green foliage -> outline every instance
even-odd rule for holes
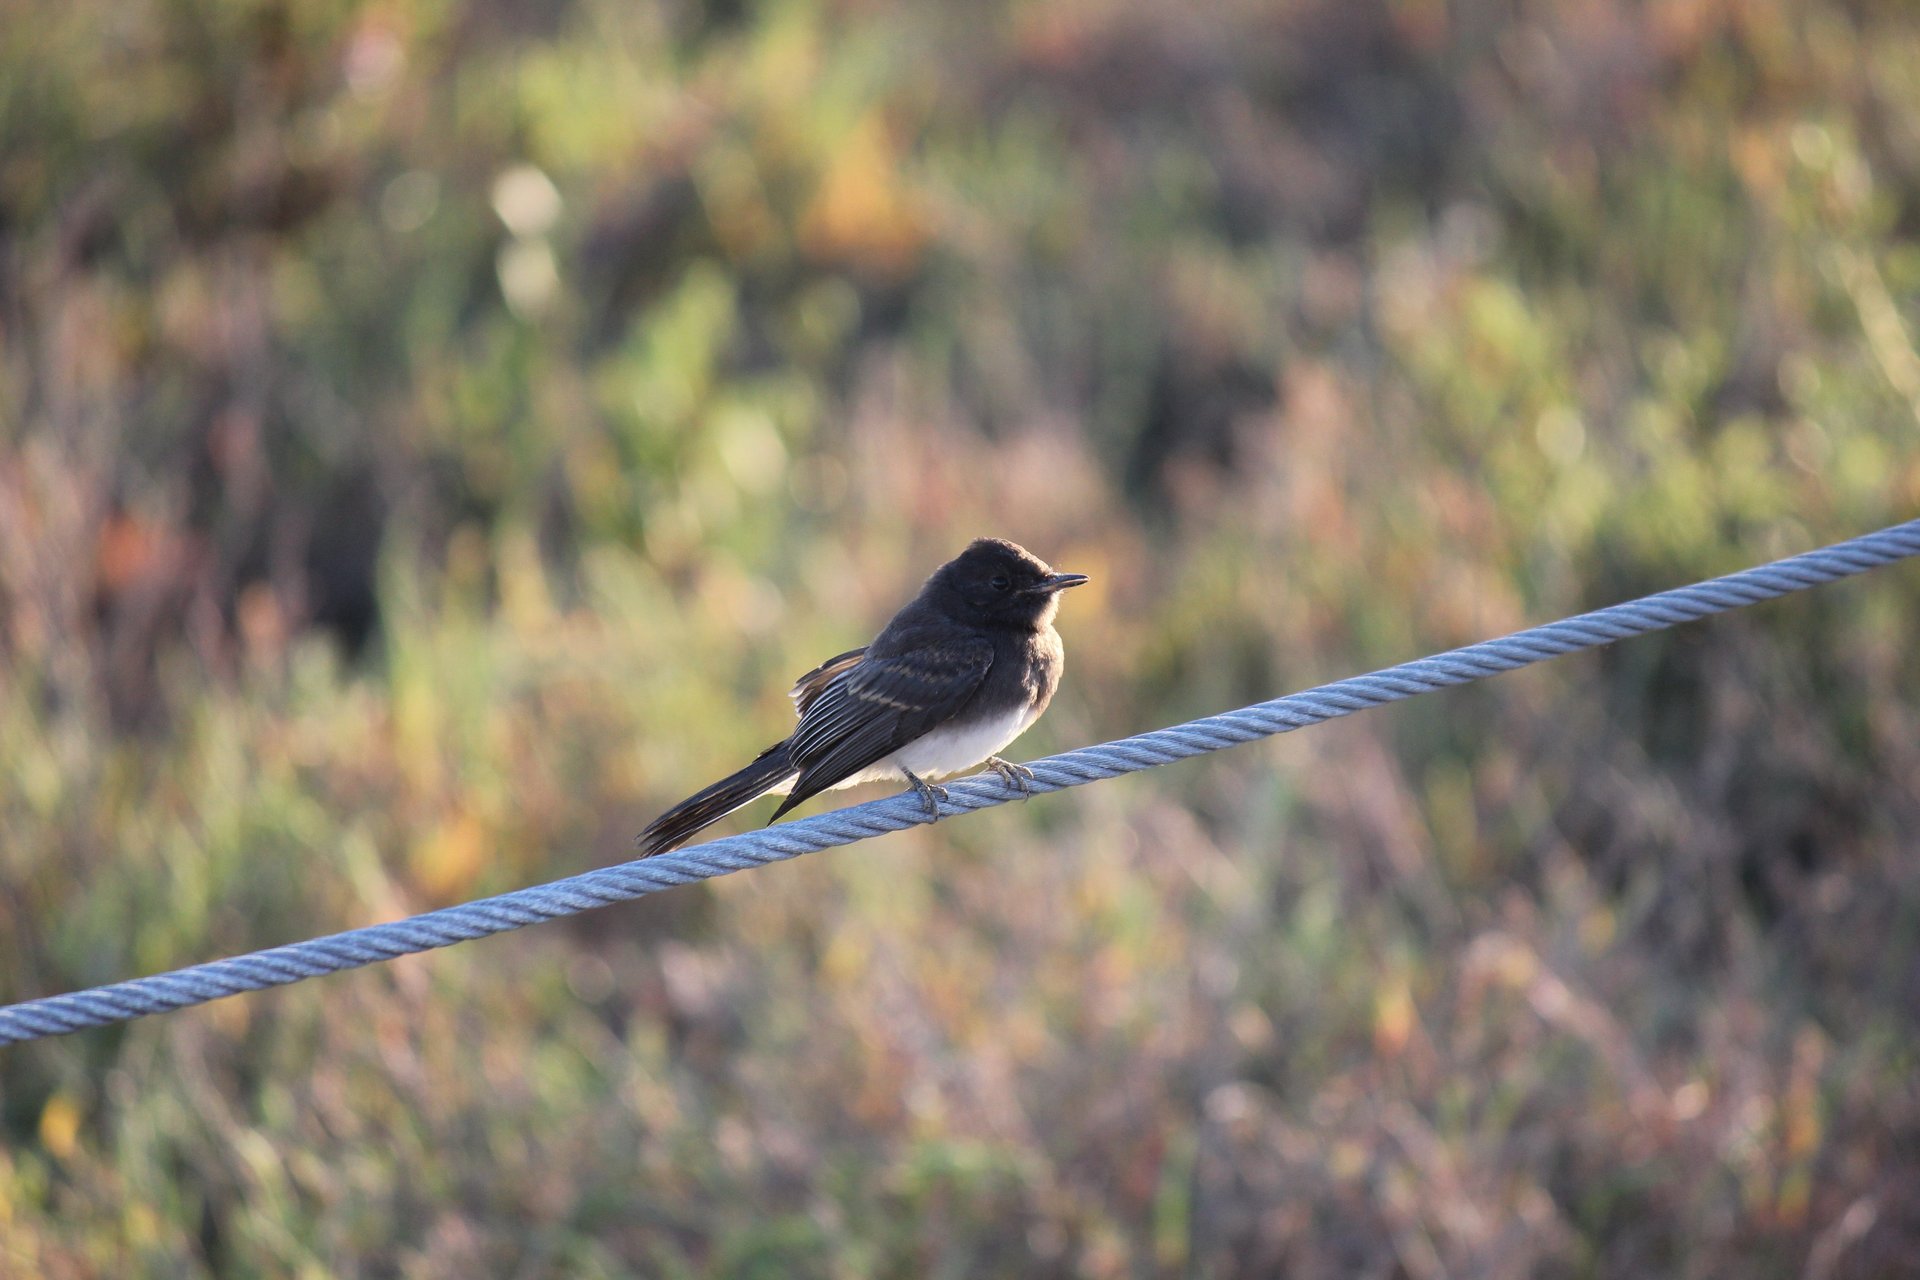
[[[1096,582],[1066,602],[1067,686],[1023,753],[1121,735],[1741,566],[1910,516],[1920,502],[1920,23],[1905,3],[1284,3],[573,5],[25,0],[0,36],[0,996],[23,999],[366,923],[618,859],[649,816],[785,731],[784,681],[865,635],[932,565],[978,532],[1009,535]],[[1913,571],[1904,569],[1242,752],[891,838],[539,930],[0,1056],[0,1273],[29,1275],[1890,1275],[1920,1248],[1920,1002],[1920,669],[1912,659]]]

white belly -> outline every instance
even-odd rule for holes
[[[1030,726],[1036,715],[1024,706],[997,718],[980,720],[963,728],[943,727],[930,732],[863,771],[835,785],[835,789],[866,781],[902,779],[906,770],[924,779],[938,779],[971,769],[1006,747]]]

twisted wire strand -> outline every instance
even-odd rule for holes
[[[0,1046],[98,1027],[375,963],[515,929],[932,821],[919,796],[902,794],[418,915],[132,980],[0,1007]],[[1920,520],[1913,520],[1793,557],[1216,715],[1034,761],[1025,789],[988,774],[950,784],[937,808],[942,818],[1134,772],[1238,745],[1803,590],[1920,554]]]

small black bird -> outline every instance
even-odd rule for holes
[[[1054,626],[1059,591],[1088,582],[1086,575],[1058,572],[1011,541],[981,538],[934,573],[868,646],[838,655],[800,678],[791,691],[800,722],[791,737],[765,750],[750,765],[679,803],[655,820],[639,838],[643,857],[673,849],[702,829],[765,793],[785,795],[770,822],[819,792],[871,780],[904,779],[937,814],[936,793],[925,778],[948,776],[984,763],[1015,784],[1031,773],[996,756],[1044,712],[1058,684],[1065,656]]]

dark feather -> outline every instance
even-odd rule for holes
[[[792,790],[774,815],[775,820],[794,806],[874,764],[950,717],[979,687],[993,661],[992,641],[975,636],[943,640],[881,658],[866,656],[846,667],[810,698],[794,735],[787,741],[788,759],[799,772]]]
[[[669,809],[647,827],[640,837],[641,857],[648,857],[674,848],[719,819],[757,798],[793,775],[794,771],[783,742],[768,748],[745,768],[713,784]]]
[[[804,717],[810,705],[835,677],[855,665],[867,651],[867,646],[862,646],[829,659],[797,680],[790,692],[798,716]]]

